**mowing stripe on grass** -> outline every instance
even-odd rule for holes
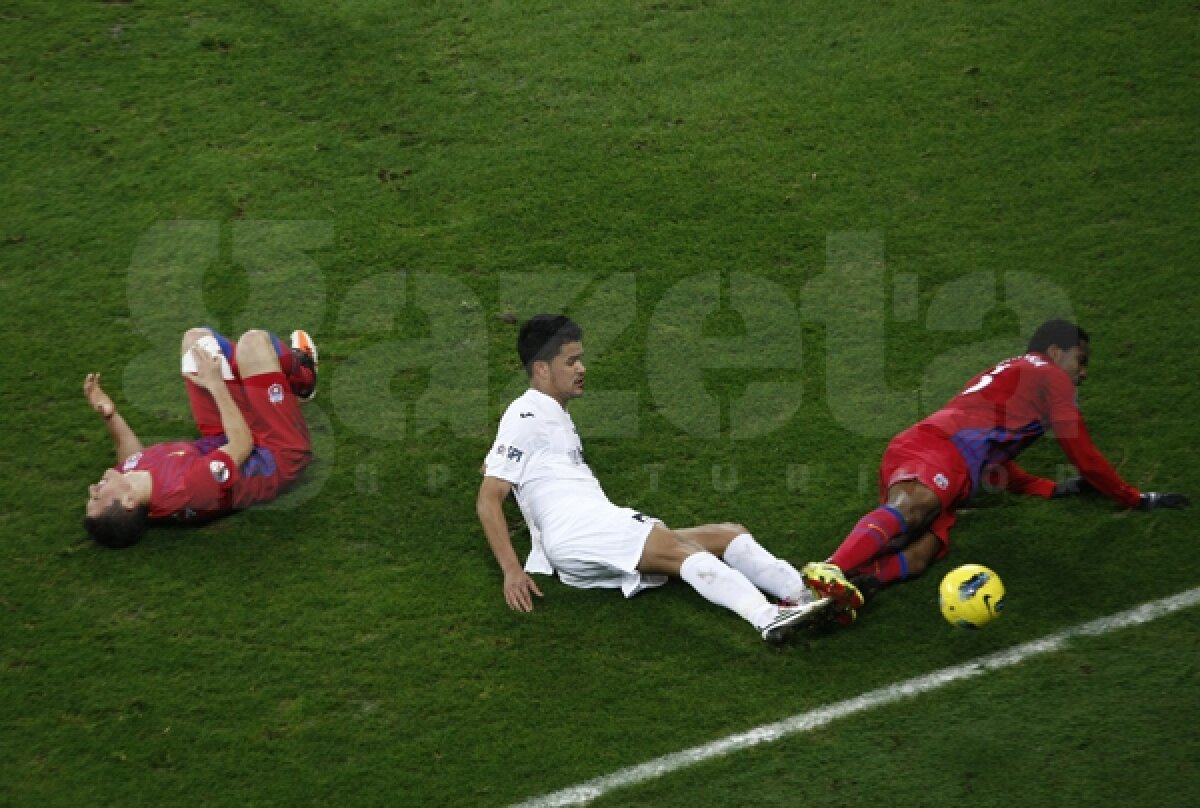
[[[1096,636],[1120,629],[1145,623],[1200,603],[1200,586],[1167,598],[1147,603],[1126,611],[1069,628],[1043,638],[961,664],[881,688],[856,697],[706,744],[671,754],[597,778],[582,784],[520,803],[516,808],[544,808],[585,804],[614,790],[648,781],[675,771],[738,751],[824,726],[834,720],[925,693],[955,682],[1014,665],[1032,657],[1061,649],[1071,637]]]

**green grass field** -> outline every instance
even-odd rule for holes
[[[1200,550],[1192,512],[1131,513],[1098,499],[1048,503],[990,494],[959,520],[952,557],[920,580],[882,593],[855,627],[772,652],[744,624],[677,583],[631,600],[549,582],[533,615],[511,614],[473,508],[479,467],[503,408],[522,388],[513,323],[541,310],[566,310],[586,328],[590,392],[571,409],[608,495],[677,526],[735,519],[795,563],[826,556],[873,500],[875,469],[888,435],[936,407],[975,371],[1016,352],[1041,318],[1070,315],[1092,332],[1093,367],[1080,398],[1094,441],[1135,486],[1200,494],[1192,399],[1197,388],[1200,216],[1200,16],[1194,3],[886,2],[847,8],[812,2],[323,2],[186,4],[163,0],[57,3],[0,1],[0,296],[4,297],[0,443],[0,805],[508,805],[1013,646],[1197,586]],[[1192,608],[1143,626],[1071,642],[1066,650],[604,796],[596,805],[1195,805],[1200,617]],[[319,457],[303,486],[277,502],[197,531],[157,530],[127,552],[97,549],[80,529],[85,491],[113,458],[104,430],[79,393],[85,372],[101,371],[116,402],[146,442],[191,434],[176,357],[182,330],[205,322],[224,330],[309,328],[322,346],[322,389],[308,411]],[[1008,614],[985,632],[959,632],[943,623],[934,604],[941,573],[968,560],[993,566],[1009,586]],[[1050,439],[1025,454],[1024,467],[1053,478],[1069,471]]]

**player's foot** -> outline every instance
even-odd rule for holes
[[[883,588],[883,584],[876,577],[868,575],[849,575],[848,579],[859,591],[865,601],[872,600],[877,593]]]
[[[806,587],[790,596],[780,597],[776,605],[782,608],[797,608],[813,602],[818,599],[811,589]]]
[[[857,611],[853,608],[846,606],[841,606],[834,604],[826,613],[829,619],[834,623],[840,626],[847,626],[855,622],[857,615]]]
[[[844,574],[836,565],[826,562],[810,562],[800,571],[805,582],[817,594],[830,598],[839,606],[855,609],[860,608],[865,602],[861,592]]]
[[[821,598],[796,606],[786,606],[781,603],[778,616],[770,623],[762,629],[761,634],[764,640],[769,644],[775,646],[785,643],[799,627],[816,620],[825,609],[831,605],[832,601],[827,598]]]
[[[838,605],[831,602],[830,606],[824,609],[813,622],[811,627],[815,633],[819,634],[840,629],[852,624],[857,619],[857,611],[851,607]]]
[[[291,335],[291,347],[300,366],[308,368],[312,371],[312,384],[304,389],[293,391],[301,401],[311,401],[315,395],[317,384],[318,350],[310,335],[305,330],[294,330]]]

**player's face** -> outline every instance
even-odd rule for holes
[[[1089,359],[1089,343],[1085,341],[1068,350],[1059,350],[1057,360],[1053,357],[1055,364],[1066,372],[1077,387],[1086,379]]]
[[[133,495],[132,485],[123,474],[113,469],[108,469],[97,483],[88,487],[89,496],[86,507],[86,516],[91,517],[98,517],[108,509],[114,501],[118,501]]]
[[[583,395],[586,370],[582,360],[583,350],[581,342],[570,342],[563,345],[557,355],[550,362],[546,363],[547,371],[544,392],[564,404],[568,401]]]

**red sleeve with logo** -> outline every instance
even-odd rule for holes
[[[1139,503],[1140,491],[1123,480],[1092,442],[1081,414],[1075,402],[1075,388],[1064,374],[1053,374],[1046,388],[1047,403],[1050,424],[1056,438],[1070,462],[1077,468],[1082,476],[1101,493],[1126,507],[1135,507]]]

